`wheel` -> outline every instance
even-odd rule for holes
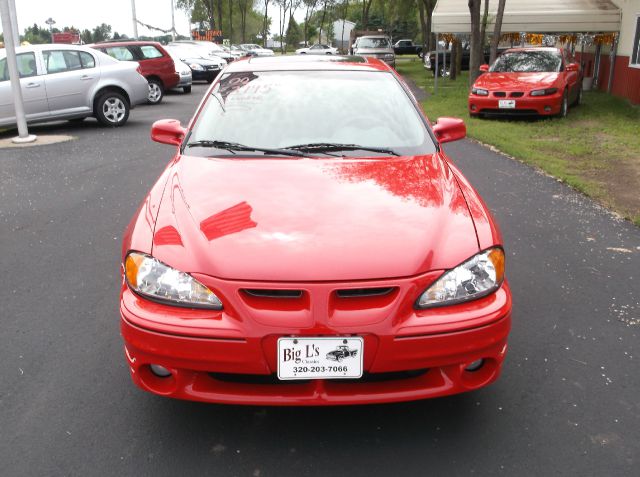
[[[103,126],[118,127],[124,125],[128,119],[130,110],[130,106],[126,98],[120,93],[113,91],[107,91],[100,96],[96,102],[95,111],[96,118]]]
[[[207,81],[206,82],[207,84],[211,84],[214,80],[214,78],[209,78],[205,80]]]
[[[564,118],[567,116],[568,110],[568,91],[565,89],[562,99],[560,112],[556,115],[560,118]]]
[[[331,55],[332,53],[331,52],[327,52],[326,55]]]
[[[186,86],[182,88],[184,93],[187,94],[191,93],[192,87],[191,85],[187,86]]]
[[[148,98],[148,102],[151,104],[157,104],[161,102],[164,95],[164,89],[162,84],[159,80],[155,79],[149,79],[148,82],[149,89]]]
[[[422,59],[424,56],[423,52],[421,51],[420,50],[417,54],[418,58]]]
[[[302,52],[299,54],[303,55],[308,54],[306,52]]]

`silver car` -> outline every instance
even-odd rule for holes
[[[357,38],[352,47],[352,52],[354,55],[374,57],[380,59],[395,69],[395,55],[394,50],[388,37],[384,35],[368,35]]]
[[[114,127],[121,126],[126,123],[131,108],[138,104],[146,103],[148,94],[148,82],[138,71],[137,63],[121,62],[93,49],[78,45],[48,44],[20,47],[16,49],[18,66],[26,116],[29,123],[42,122],[57,120],[79,120],[94,115],[102,125]],[[7,64],[5,49],[0,49],[0,126],[8,126],[16,124],[12,93]]]

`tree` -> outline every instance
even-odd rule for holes
[[[247,11],[249,7],[249,2],[252,0],[238,0],[238,6],[240,14],[241,20],[241,37],[242,43],[246,43],[247,18]]]
[[[229,33],[228,37],[231,43],[233,43],[233,11],[234,5],[233,0],[229,0],[229,9],[228,7],[229,13]]]
[[[269,31],[269,26],[270,20],[268,14],[268,8],[270,1],[271,0],[263,0],[264,4],[264,9],[263,26],[261,34],[262,34],[262,39],[263,47],[266,47],[267,39]]]
[[[91,31],[87,29],[84,29],[80,34],[82,42],[86,44],[88,44],[93,43],[93,39]]]
[[[488,18],[489,0],[484,0],[484,12],[482,17],[481,28],[481,33],[480,33],[482,53],[480,64],[484,63],[484,46],[486,43],[486,29]]]
[[[499,0],[498,8],[494,26],[494,30],[491,42],[490,53],[490,57],[489,64],[493,64],[497,56],[497,50],[501,35],[501,29],[505,6],[505,0]]]
[[[285,39],[288,46],[293,45],[295,49],[301,40],[301,34],[299,26],[293,17],[289,21],[288,25]]]
[[[309,21],[314,12],[316,6],[319,0],[303,0],[306,8],[305,15],[305,20],[303,26],[304,38],[305,46],[308,46],[309,34]]]
[[[432,26],[432,16],[436,1],[434,0],[417,0],[419,9],[422,35],[423,49],[424,53],[434,49],[433,43]]]
[[[98,42],[107,40],[111,38],[111,34],[112,28],[111,26],[104,23],[100,24],[102,25],[96,26],[93,30],[92,36],[94,42]]]
[[[481,22],[480,14],[481,0],[468,0],[468,7],[470,12],[471,22],[470,49],[469,80],[469,86],[471,87],[479,75],[479,69],[482,59],[482,50],[480,24]]]
[[[367,30],[368,26],[370,9],[373,2],[373,0],[362,0],[362,28],[363,30]]]

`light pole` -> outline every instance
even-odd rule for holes
[[[50,17],[44,22],[49,26],[49,27],[51,39],[51,43],[53,43],[52,29],[54,24],[57,22]]]
[[[135,5],[135,0],[131,0],[132,15],[133,23],[133,27],[134,39],[138,39],[137,21]]]
[[[176,38],[175,33],[175,26],[174,7],[174,0],[171,0],[171,22],[172,28],[171,33],[172,39],[174,42]]]
[[[11,88],[13,99],[17,125],[19,136],[11,141],[17,143],[33,142],[37,138],[33,135],[29,135],[27,127],[20,79],[15,50],[15,46],[12,30],[12,24],[13,20],[10,15],[9,0],[0,0],[0,15],[5,38],[6,64],[8,68]]]

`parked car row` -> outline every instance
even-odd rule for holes
[[[126,123],[131,109],[142,103],[159,104],[167,90],[178,88],[187,93],[191,92],[192,82],[201,80],[210,83],[228,63],[241,56],[211,42],[187,41],[176,41],[165,47],[159,43],[148,41],[121,41],[117,42],[103,42],[87,46],[58,44],[22,46],[16,50],[27,121],[31,123],[63,119],[80,120],[93,115],[103,124],[109,126],[120,126]],[[0,127],[16,124],[16,120],[5,50],[0,48]]]
[[[20,47],[16,49],[18,68],[27,121],[31,123],[65,119],[77,121],[93,115],[103,125],[115,127],[126,123],[130,110],[139,104],[147,102],[149,91],[148,82],[141,73],[140,64],[133,62],[119,61],[95,49],[77,45],[48,44]],[[13,100],[13,94],[9,78],[5,49],[0,49],[0,127],[16,124]]]

